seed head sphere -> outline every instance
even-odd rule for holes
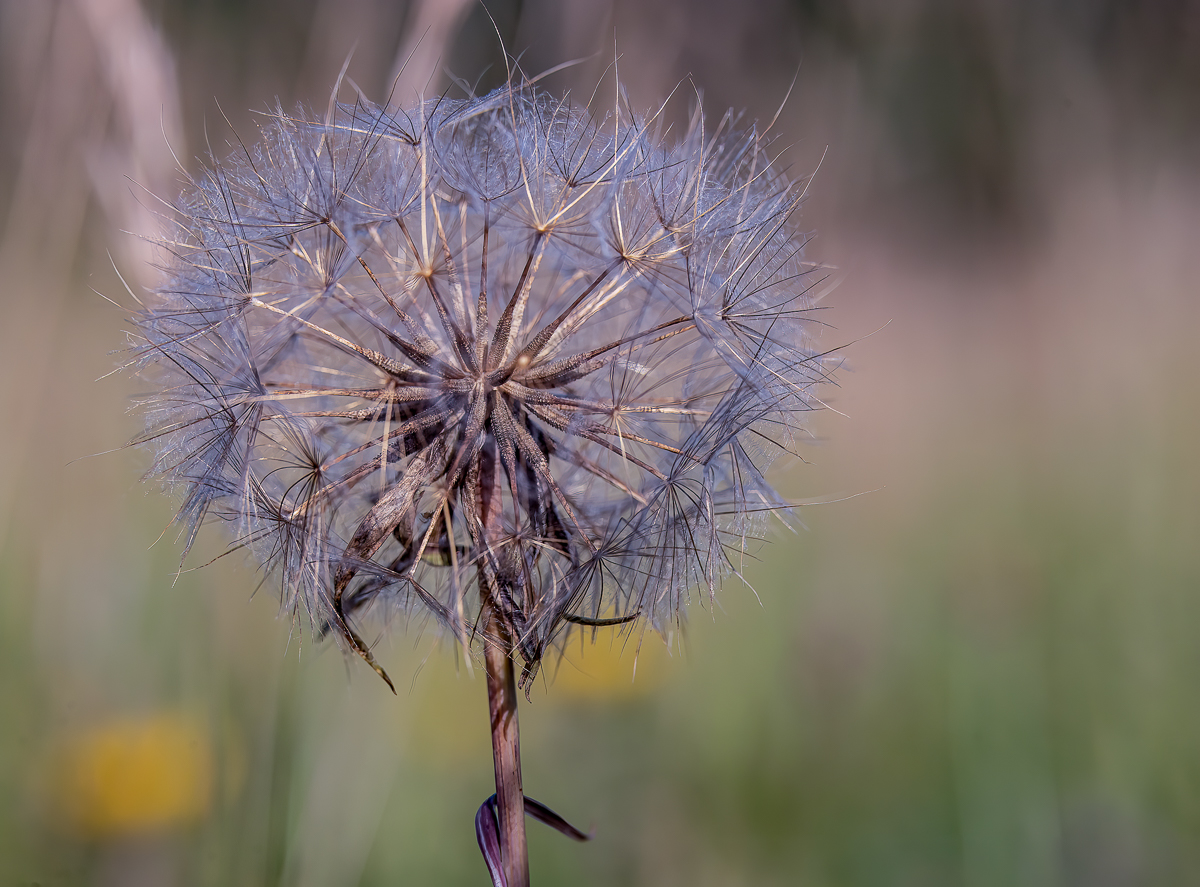
[[[790,450],[828,368],[812,345],[811,276],[794,222],[801,192],[774,168],[756,131],[737,132],[731,115],[708,132],[698,111],[680,138],[666,139],[657,117],[641,118],[621,103],[602,116],[517,81],[480,98],[427,100],[402,113],[360,101],[332,106],[326,118],[271,113],[256,144],[244,146],[191,180],[164,241],[164,279],[135,319],[138,372],[154,390],[143,402],[155,473],[185,492],[179,515],[190,542],[203,519],[218,518],[281,579],[285,606],[309,616],[318,635],[332,634],[383,674],[355,626],[364,611],[426,613],[466,644],[488,631],[522,666],[523,685],[573,627],[644,621],[667,632],[695,593],[715,594],[769,514],[788,507],[764,477],[769,462]]]

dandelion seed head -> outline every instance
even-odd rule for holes
[[[735,134],[729,120],[708,133],[698,112],[677,142],[660,142],[654,123],[621,105],[600,115],[517,80],[482,98],[425,101],[401,113],[361,101],[336,105],[328,119],[274,112],[261,127],[261,140],[211,164],[189,184],[164,243],[163,281],[136,320],[137,371],[153,383],[142,442],[156,448],[152,472],[185,491],[179,515],[190,539],[205,518],[219,519],[280,578],[286,605],[375,664],[354,626],[364,611],[426,613],[466,644],[492,619],[528,677],[573,628],[638,620],[668,632],[695,594],[713,596],[773,514],[788,508],[765,477],[773,458],[790,450],[827,368],[812,344],[811,266],[803,262],[796,187],[777,171],[755,129]]]

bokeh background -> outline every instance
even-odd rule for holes
[[[792,176],[814,175],[801,221],[826,272],[827,345],[846,359],[805,458],[780,481],[805,506],[799,534],[779,529],[748,574],[756,592],[732,585],[672,643],[605,632],[593,648],[575,648],[522,708],[526,790],[598,835],[582,847],[532,824],[532,868],[537,885],[1026,885],[1030,887],[1200,884],[1200,176],[1200,4],[1186,0],[485,0],[506,43],[532,74],[579,58],[545,84],[585,99],[615,59],[634,105],[648,110],[678,86],[667,119],[682,120],[699,93],[713,115],[731,106],[773,127]],[[120,448],[139,428],[126,410],[139,382],[116,373],[133,294],[149,284],[156,215],[210,146],[218,157],[256,136],[256,114],[275,102],[324,109],[339,71],[374,98],[496,84],[504,67],[494,27],[474,0],[1,0],[0,34],[0,884],[115,887],[486,884],[471,817],[491,788],[484,680],[449,644],[401,624],[371,629],[399,698],[360,664],[314,644],[278,614],[272,584],[238,553],[217,560],[224,542],[212,527],[179,573],[173,502],[140,482],[147,455]]]

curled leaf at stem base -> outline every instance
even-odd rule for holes
[[[475,819],[477,840],[495,887],[508,887],[502,864],[502,854],[497,813],[497,797],[494,793],[478,809]],[[524,801],[526,814],[571,838],[581,842],[591,840],[593,835],[579,830],[549,808],[525,795]]]

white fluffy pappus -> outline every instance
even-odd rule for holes
[[[285,605],[308,614],[319,634],[332,633],[384,675],[354,625],[364,609],[429,613],[466,645],[485,632],[524,665],[522,684],[573,627],[633,623],[669,630],[697,588],[713,595],[770,514],[788,509],[764,475],[774,456],[790,451],[829,367],[813,345],[812,265],[802,261],[803,237],[794,225],[801,190],[774,168],[759,133],[734,131],[732,116],[708,133],[698,110],[684,135],[670,144],[622,101],[602,116],[517,80],[481,98],[428,100],[402,113],[360,102],[335,105],[326,119],[270,114],[258,143],[211,163],[181,198],[164,243],[164,278],[136,318],[135,365],[155,391],[143,401],[148,430],[136,441],[157,448],[151,473],[186,491],[179,515],[191,536],[206,516],[229,521],[235,537],[281,577]]]

